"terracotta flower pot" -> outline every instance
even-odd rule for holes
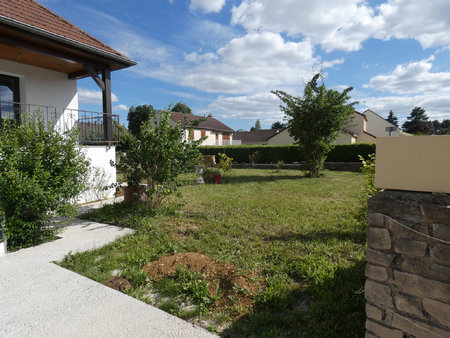
[[[145,188],[146,187],[141,185],[139,186],[124,186],[123,188],[124,202],[129,204],[134,205],[138,204],[142,202],[144,197],[143,195]]]

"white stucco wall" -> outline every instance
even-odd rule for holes
[[[77,81],[68,79],[67,74],[27,65],[0,59],[0,74],[3,74],[19,78],[20,92],[20,99],[21,103],[41,106],[39,111],[47,115],[47,111],[50,111],[49,117],[54,121],[54,109],[47,110],[44,106],[65,108],[57,110],[56,122],[59,127],[66,126],[70,128],[76,121],[78,116],[76,112],[72,112],[68,109],[78,109],[78,104]],[[31,107],[32,110],[38,107]]]
[[[110,165],[111,161],[115,163],[116,160],[115,155],[115,146],[83,146],[82,149],[86,156],[90,161],[91,172],[90,177],[89,190],[82,194],[79,198],[78,202],[81,203],[98,200],[106,198],[113,197],[115,190],[116,189],[112,188],[105,190],[101,189],[108,186],[116,182],[116,168]]]

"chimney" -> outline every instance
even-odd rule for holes
[[[213,115],[214,114],[210,113],[209,112],[208,117],[213,117]]]

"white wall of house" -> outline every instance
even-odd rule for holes
[[[267,142],[267,144],[284,145],[289,145],[294,143],[295,141],[293,137],[289,135],[288,129],[284,129],[274,136],[270,138]]]
[[[105,188],[116,182],[116,168],[110,165],[111,161],[115,164],[116,158],[115,146],[83,146],[82,150],[90,161],[90,165],[91,169],[89,181],[89,190],[83,193],[79,198],[78,202],[81,203],[98,200],[106,198],[113,197],[115,190],[113,187],[106,190],[102,190]]]
[[[37,67],[0,59],[0,74],[3,74],[19,78],[20,92],[20,102],[34,105],[40,105],[40,112],[47,114],[47,109],[43,106],[65,108],[57,110],[58,113],[55,119],[51,113],[50,115],[52,120],[55,120],[58,126],[65,126],[70,127],[74,125],[78,117],[77,113],[73,114],[69,109],[78,109],[78,104],[77,81],[68,79],[66,74]],[[35,106],[30,109],[36,109]],[[53,110],[50,110],[52,114]]]

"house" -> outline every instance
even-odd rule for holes
[[[186,129],[184,139],[198,140],[203,137],[207,138],[200,145],[212,145],[223,146],[235,144],[233,135],[235,131],[209,114],[208,116],[202,116],[191,114],[186,114],[178,112],[171,112],[170,122],[174,125],[179,122],[183,128]]]
[[[284,145],[288,145],[294,143],[294,139],[289,135],[287,128],[280,128],[278,129],[263,129],[256,131],[244,131],[236,132],[234,136],[234,140],[240,140],[242,144],[266,145],[271,144]]]
[[[52,122],[62,131],[75,127],[81,128],[80,144],[91,161],[93,172],[103,171],[104,186],[116,181],[115,169],[110,166],[110,160],[115,161],[115,145],[117,141],[117,132],[114,132],[114,121],[118,122],[118,116],[112,114],[111,95],[111,72],[135,65],[134,61],[105,44],[33,0],[11,0],[1,1],[0,12],[0,119],[18,119],[28,112],[38,112],[46,122]],[[103,111],[98,113],[78,110],[77,79],[91,77],[102,91]],[[99,197],[87,194],[83,199],[87,200]]]
[[[406,133],[386,120],[368,108],[364,113],[354,112],[346,127],[342,131],[336,140],[335,144],[373,143],[376,143],[376,137],[401,136],[410,136],[410,134]],[[241,140],[242,144],[271,144],[286,145],[294,143],[294,138],[290,136],[287,128],[281,129],[264,129],[252,132],[247,131],[241,132],[235,132],[234,140]]]

